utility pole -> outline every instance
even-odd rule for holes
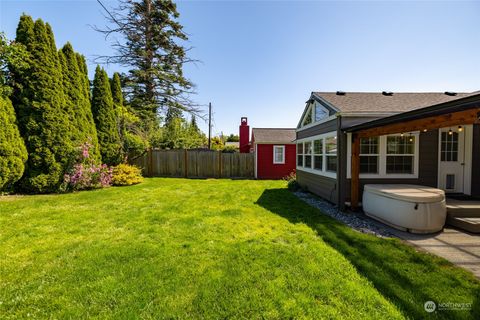
[[[208,134],[208,149],[211,150],[211,101],[209,104],[209,122],[208,127],[209,125],[208,131],[209,129]]]

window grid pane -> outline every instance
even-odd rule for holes
[[[274,147],[275,161],[276,163],[280,163],[284,161],[283,155],[284,151],[284,148],[282,147]]]
[[[458,142],[459,136],[457,132],[452,132],[452,134],[448,134],[448,132],[442,132],[441,135],[441,161],[451,162],[455,162],[458,161]]]
[[[313,151],[315,155],[319,155],[323,154],[323,139],[318,139],[320,140],[314,140],[314,146]]]
[[[412,136],[387,136],[387,154],[392,155],[414,155],[415,137],[416,136]]]
[[[315,157],[314,155],[314,169],[319,170],[323,170],[323,156],[319,155],[321,156],[316,155]]]
[[[311,157],[313,156],[309,155],[305,155],[305,167],[307,168],[311,168],[312,164]]]
[[[378,156],[360,156],[360,173],[365,174],[378,174]]]
[[[337,170],[337,158],[336,156],[332,156],[328,155],[327,157],[326,155],[326,170],[332,172],[336,172]]]
[[[335,137],[329,137],[325,139],[326,149],[326,153],[329,154],[336,155],[337,153],[337,141]]]
[[[414,169],[413,163],[414,157],[412,156],[387,156],[386,163],[387,161],[386,172],[388,174],[413,174],[413,167]]]
[[[303,143],[298,143],[297,146],[297,154],[303,154]]]
[[[305,146],[304,148],[305,154],[311,154],[312,152],[312,142],[308,141],[310,142],[305,142]]]
[[[370,138],[361,138],[360,143],[360,154],[364,155],[369,154],[378,154],[379,149],[378,144],[379,146],[379,138],[377,137],[374,137]]]
[[[297,166],[302,167],[303,165],[303,155],[297,155]]]

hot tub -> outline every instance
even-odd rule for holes
[[[439,189],[417,185],[395,184],[367,184],[364,188],[363,198],[362,203],[365,214],[373,218],[398,229],[415,233],[432,233],[442,230],[446,219],[446,204],[444,191]]]

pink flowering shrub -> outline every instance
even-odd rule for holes
[[[112,177],[112,168],[107,166],[106,164],[97,164],[90,156],[90,151],[93,146],[90,142],[85,142],[80,147],[78,156],[76,162],[68,172],[64,176],[64,182],[61,188],[65,191],[72,190],[83,190],[107,187],[111,185]]]

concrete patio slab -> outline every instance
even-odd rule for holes
[[[433,234],[413,234],[394,229],[388,230],[394,235],[419,248],[436,255],[442,257],[456,265],[471,271],[477,278],[480,278],[480,235],[466,232],[451,228],[446,228],[441,232]]]

